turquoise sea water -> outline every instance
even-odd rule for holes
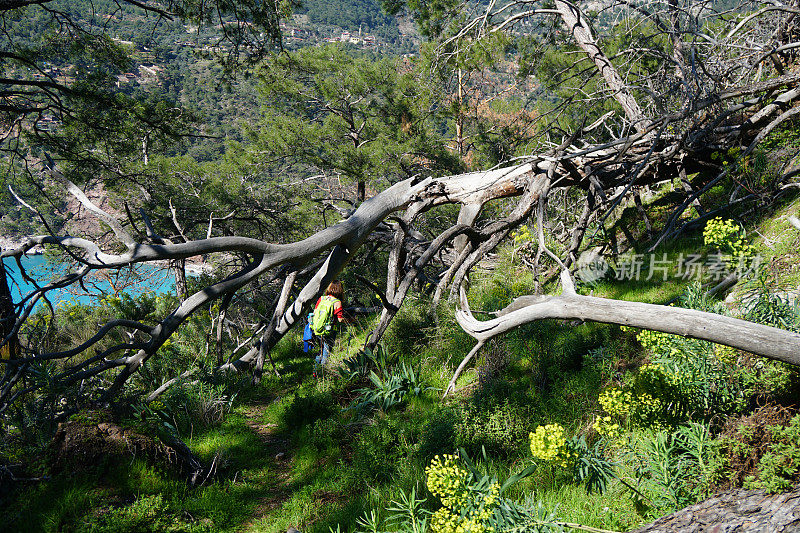
[[[65,301],[73,301],[85,304],[96,303],[99,296],[124,292],[134,297],[146,291],[154,291],[158,293],[174,291],[174,277],[167,268],[151,265],[142,264],[117,271],[92,272],[85,280],[83,286],[76,284],[71,287],[50,291],[48,296],[52,302]],[[41,286],[59,277],[69,271],[70,265],[48,261],[44,255],[24,256],[21,262],[27,274]],[[14,299],[17,303],[26,295],[35,289],[34,285],[23,278],[15,261],[6,257],[3,262],[6,269],[9,285]]]

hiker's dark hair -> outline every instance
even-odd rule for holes
[[[325,294],[332,296],[342,301],[344,293],[342,283],[337,280],[330,283],[326,290]]]

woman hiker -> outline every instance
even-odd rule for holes
[[[315,359],[314,376],[318,375],[317,366],[324,368],[334,344],[337,332],[336,323],[350,322],[344,316],[342,303],[343,295],[343,287],[341,282],[337,280],[330,283],[323,296],[319,298],[315,306],[312,322],[312,330],[319,340],[320,344],[320,352]]]

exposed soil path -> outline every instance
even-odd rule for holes
[[[267,404],[263,403],[255,403],[247,406],[244,412],[246,425],[258,436],[263,445],[263,458],[269,472],[269,481],[265,486],[265,494],[260,500],[250,521],[242,525],[243,532],[249,530],[255,522],[269,514],[279,507],[290,498],[291,462],[289,452],[289,442],[278,434],[276,424],[264,422],[264,414]]]

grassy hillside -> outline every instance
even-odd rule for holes
[[[135,395],[116,411],[80,413],[63,425],[54,443],[46,427],[18,427],[3,446],[2,476],[12,471],[29,481],[1,484],[6,529],[20,531],[284,531],[292,525],[305,532],[354,531],[450,531],[472,519],[472,531],[546,528],[566,523],[622,532],[734,485],[784,491],[800,478],[800,418],[796,414],[800,377],[796,369],[711,343],[599,324],[542,321],[521,327],[483,347],[475,364],[458,381],[455,395],[440,398],[455,368],[475,342],[456,325],[450,303],[432,311],[429,295],[417,294],[406,302],[377,351],[360,352],[374,319],[362,320],[341,333],[328,371],[318,379],[312,375],[313,355],[303,353],[298,334],[284,338],[272,355],[281,376],[268,375],[258,386],[236,377],[191,378],[150,403]],[[789,219],[800,210],[798,196],[788,189],[774,200],[745,209],[722,211],[728,195],[704,205],[711,215],[656,253],[670,265],[657,276],[633,276],[629,268],[637,252],[648,261],[647,244],[637,244],[647,230],[622,205],[611,228],[630,251],[612,258],[605,279],[580,284],[579,291],[604,297],[676,305],[737,316],[791,330],[799,330],[797,257],[800,234]],[[491,312],[536,289],[534,277],[523,258],[531,251],[530,232],[523,229],[500,253],[493,269],[475,272],[468,297],[473,312]],[[677,259],[696,254],[706,259],[721,252],[733,256],[723,265],[734,270],[734,257],[743,257],[746,273],[724,302],[704,294],[714,281],[707,273],[702,286]],[[189,486],[169,451],[143,442],[137,435],[178,436],[206,464],[214,464],[217,475]],[[169,348],[174,358],[201,358],[209,318],[199,313]],[[655,228],[665,221],[671,184],[664,184],[646,204]],[[769,180],[775,159],[762,161],[758,171],[744,167],[738,178],[752,188]],[[86,438],[112,423],[131,436],[113,446],[107,437]],[[77,335],[85,315],[103,310],[65,309]],[[171,370],[151,368],[141,377],[143,389]],[[797,158],[795,149],[774,151],[777,157]],[[795,147],[793,137],[781,140],[780,149]],[[24,475],[11,467],[25,463]]]
[[[192,489],[157,461],[128,456],[100,464],[79,464],[78,475],[55,474],[51,479],[30,484],[12,503],[9,522],[16,530],[71,531],[284,531],[291,525],[313,532],[370,530],[356,521],[372,511],[378,523],[394,515],[413,491],[422,510],[437,511],[441,503],[426,487],[426,468],[434,457],[463,450],[480,472],[502,480],[535,464],[535,471],[509,488],[502,496],[529,509],[543,508],[562,521],[621,531],[700,499],[718,488],[741,483],[779,488],[797,475],[766,464],[745,465],[730,459],[755,454],[752,432],[777,420],[759,416],[756,405],[792,403],[797,379],[794,369],[695,341],[639,335],[614,326],[546,321],[522,327],[484,348],[476,365],[459,381],[457,394],[444,400],[439,399],[453,369],[473,343],[456,325],[446,305],[433,317],[424,296],[402,310],[380,350],[373,354],[356,355],[370,324],[360,324],[341,334],[331,371],[319,380],[312,377],[312,358],[302,352],[298,338],[285,338],[274,357],[282,376],[242,389],[221,386],[217,391],[195,391],[196,401],[188,405],[185,392],[174,391],[150,407],[157,420],[170,420],[190,446],[205,462],[220,461],[220,478]],[[545,425],[550,433],[558,423],[567,439],[581,434],[588,444],[581,457],[603,456],[613,471],[604,487],[591,486],[571,466],[562,467],[560,457],[532,456],[530,434]],[[474,310],[495,310],[533,289],[533,277],[508,248],[496,270],[476,276],[469,296]],[[608,280],[583,290],[619,298],[665,302],[679,295],[688,285]],[[791,202],[760,223],[759,251],[775,251],[769,261],[778,263],[797,238],[783,220],[797,205]],[[798,430],[772,439],[796,452]],[[628,406],[611,405],[609,390],[622,391]],[[684,305],[720,307],[694,295]],[[147,419],[136,418],[122,422],[146,431]],[[773,307],[794,320],[797,316],[778,302]],[[40,459],[47,462],[53,448],[42,447]],[[82,414],[75,422],[93,424],[92,416]]]

